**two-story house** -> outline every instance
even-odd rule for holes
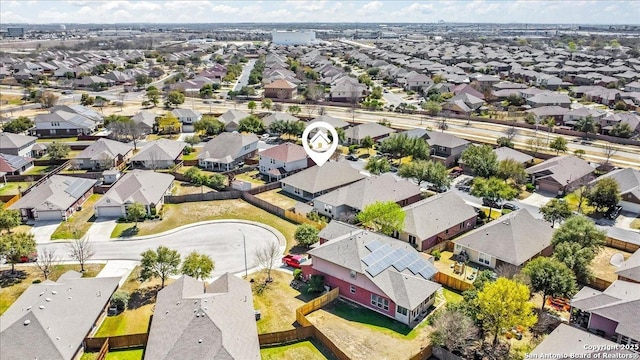
[[[291,195],[296,196],[308,201],[312,200],[316,197],[343,186],[353,183],[366,177],[357,170],[352,167],[347,161],[342,161],[334,162],[330,161],[321,166],[314,166],[291,175],[285,178],[280,181],[283,191]]]
[[[27,157],[33,156],[32,152],[32,148],[36,143],[37,138],[32,136],[2,132],[0,135],[0,153],[18,156]]]
[[[307,168],[308,164],[308,157],[303,147],[292,143],[284,143],[270,148],[259,153],[259,173],[269,178],[269,182],[279,180],[291,173],[295,171]]]
[[[103,138],[98,140],[80,152],[72,161],[81,169],[93,169],[100,170],[109,169],[122,163],[128,162],[133,153],[133,146],[120,142]]]
[[[440,132],[429,131],[424,129],[413,129],[401,133],[410,138],[421,138],[425,140],[430,147],[432,160],[440,162],[449,167],[453,166],[460,158],[463,151],[470,145],[469,141],[460,138],[453,135],[447,134]]]

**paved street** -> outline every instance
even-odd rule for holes
[[[246,63],[240,76],[239,76],[235,85],[233,88],[233,91],[239,91],[243,86],[247,86],[248,85],[249,77],[250,73],[254,66],[256,61],[255,59],[251,59]]]

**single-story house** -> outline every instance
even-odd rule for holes
[[[135,203],[139,203],[145,206],[147,214],[156,214],[162,207],[164,203],[164,196],[170,194],[173,186],[174,175],[162,173],[149,170],[133,170],[123,175],[98,201],[94,206],[96,217],[111,217],[118,218],[127,216],[127,206]]]
[[[232,109],[229,109],[217,119],[222,122],[225,126],[225,131],[230,132],[237,131],[237,129],[241,120],[252,115],[246,112]]]
[[[464,257],[475,263],[494,269],[501,264],[510,264],[519,267],[538,255],[549,256],[552,251],[551,240],[554,230],[542,220],[534,218],[526,209],[521,209],[502,216],[495,220],[460,237],[453,241],[455,254]]]
[[[391,134],[395,132],[395,130],[379,124],[377,123],[365,123],[355,126],[351,127],[345,130],[345,137],[346,143],[350,145],[353,144],[359,145],[364,138],[369,137],[374,141],[378,141],[387,137]]]
[[[511,148],[504,146],[494,149],[493,151],[496,155],[498,162],[508,159],[514,160],[522,164],[526,167],[533,163],[534,157]]]
[[[423,129],[417,128],[402,132],[401,135],[405,135],[410,139],[420,138],[425,140],[430,147],[431,153],[431,159],[442,163],[448,167],[453,166],[460,158],[462,153],[471,143],[468,141],[452,135],[439,132],[430,131]]]
[[[591,180],[595,169],[586,161],[574,156],[569,155],[554,157],[534,166],[528,168],[526,171],[531,177],[532,182],[538,190],[550,192],[557,194],[563,194],[571,191],[582,184]]]
[[[273,112],[267,116],[262,119],[265,126],[265,127],[269,127],[272,123],[276,121],[293,122],[300,121],[300,119],[288,113],[284,112]]]
[[[261,358],[251,287],[248,282],[233,275],[226,273],[209,284],[197,280],[188,276],[183,276],[157,293],[158,294],[144,355],[144,360],[199,359],[257,360]]]
[[[287,99],[292,99],[296,97],[297,93],[297,85],[291,82],[284,79],[278,79],[268,84],[264,85],[264,98]]]
[[[113,293],[119,286],[120,277],[101,277],[83,278],[80,272],[68,271],[55,281],[47,280],[37,284],[31,284],[25,291],[0,317],[0,359],[32,359],[65,360],[79,359],[84,351],[83,341],[99,325]]]
[[[18,156],[27,157],[33,156],[32,152],[32,148],[36,143],[37,138],[36,137],[19,134],[15,134],[6,132],[0,132],[0,153]]]
[[[188,145],[184,142],[165,139],[160,139],[146,144],[137,154],[132,157],[130,161],[133,167],[151,169],[167,169],[171,168],[181,161],[184,148]]]
[[[622,280],[631,282],[640,283],[640,249],[638,249],[626,260],[619,266],[615,273],[617,274],[619,280]]]
[[[340,128],[345,129],[349,127],[350,125],[349,123],[342,120],[329,115],[324,114],[326,115],[321,115],[315,118],[311,121],[310,120],[309,124],[312,124],[316,122],[325,122],[329,124],[335,128],[336,129]]]
[[[139,130],[141,134],[149,134],[153,133],[156,122],[157,115],[151,112],[147,111],[140,111],[131,118],[134,122]]]
[[[342,222],[338,220],[332,220],[318,233],[319,241],[319,245],[331,240],[336,239],[348,234],[352,234],[360,232],[362,229],[355,225],[350,224]]]
[[[417,248],[418,251],[427,251],[432,247],[470,230],[474,228],[476,223],[477,213],[474,207],[468,204],[454,192],[451,191],[435,195],[405,207],[405,217],[403,230],[399,235],[400,240],[407,242]]]
[[[270,148],[259,153],[259,172],[263,175],[268,177],[270,181],[280,179],[295,171],[307,168],[308,164],[308,156],[302,146],[287,142]]]
[[[117,141],[101,138],[80,152],[72,161],[82,169],[95,169],[100,170],[109,169],[122,163],[128,162],[133,153],[133,146]]]
[[[556,124],[561,125],[563,124],[564,115],[570,111],[568,108],[555,105],[550,106],[544,106],[538,107],[524,111],[527,113],[532,113],[535,117],[536,121],[539,123],[550,117],[555,120]]]
[[[308,200],[313,200],[314,198],[338,188],[352,183],[367,177],[352,167],[347,161],[342,161],[334,162],[330,161],[321,166],[314,166],[287,177],[281,180],[282,189],[289,194],[295,196]]]
[[[21,175],[29,169],[33,167],[34,163],[32,158],[28,157],[21,156],[17,156],[13,155],[0,153],[0,171],[9,175]]]
[[[544,93],[540,93],[526,99],[527,104],[534,108],[545,106],[558,106],[566,108],[569,108],[571,104],[571,100],[568,94],[560,93],[555,93],[548,92]]]
[[[436,293],[442,286],[432,281],[437,271],[436,267],[408,244],[386,236],[371,232],[361,230],[329,241],[309,251],[311,259],[302,266],[303,276],[324,275],[325,284],[331,288],[338,288],[341,297],[410,326],[415,326],[427,315],[435,300]]]
[[[189,109],[174,109],[170,112],[184,125],[191,125],[198,121],[202,118],[202,114],[200,112]]]
[[[640,214],[640,171],[632,168],[627,168],[625,169],[620,169],[612,171],[592,181],[594,183],[604,178],[613,178],[618,184],[621,198],[618,205],[622,206],[623,210],[630,212],[637,215]]]
[[[254,134],[222,133],[217,136],[205,144],[202,150],[198,155],[198,166],[204,169],[218,171],[228,171],[234,168],[245,159],[254,157],[257,153],[258,137]]]
[[[571,300],[571,315],[570,322],[573,326],[584,329],[620,344],[640,344],[640,317],[633,314],[640,314],[640,283],[629,282],[620,280],[616,280],[603,291],[596,290],[587,286],[583,287]]]
[[[9,206],[9,209],[20,211],[23,221],[27,221],[31,219],[40,220],[55,220],[62,221],[68,219],[86,200],[93,192],[93,188],[97,181],[92,179],[88,179],[58,175],[54,175],[38,185],[16,202]]]
[[[355,215],[361,211],[367,206],[378,201],[384,202],[389,201],[395,202],[402,206],[406,206],[416,202],[422,199],[420,187],[409,181],[404,179],[397,179],[392,173],[385,173],[380,175],[368,177],[348,185],[344,186],[313,199],[313,205],[315,210],[320,214],[330,218],[347,219]]]

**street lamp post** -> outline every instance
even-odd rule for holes
[[[242,234],[243,240],[244,257],[245,269],[245,274],[244,278],[246,279],[248,275],[247,273],[248,271],[247,264],[247,260],[246,243],[246,239],[245,235],[241,229],[239,229],[240,233]]]

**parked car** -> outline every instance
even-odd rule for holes
[[[457,168],[453,168],[449,173],[449,177],[454,178],[455,178],[463,174],[463,172],[464,172],[462,168],[456,167]]]
[[[290,266],[297,269],[301,268],[301,264],[305,262],[307,258],[302,255],[287,254],[289,255],[285,255],[282,259],[282,263],[285,265]]]
[[[615,206],[615,207],[610,209],[605,215],[605,218],[612,220],[615,220],[619,216],[622,209],[622,207],[620,206]]]
[[[499,208],[502,206],[499,203],[489,199],[485,198],[483,198],[482,201],[483,206],[485,206],[495,208]]]
[[[506,203],[502,205],[502,208],[505,209],[515,211],[519,209],[520,208],[516,205],[511,203]]]
[[[20,263],[35,262],[37,261],[37,254],[38,253],[34,252],[28,255],[24,255],[20,257]]]
[[[345,158],[349,161],[358,161],[358,158],[353,155],[349,155]]]

